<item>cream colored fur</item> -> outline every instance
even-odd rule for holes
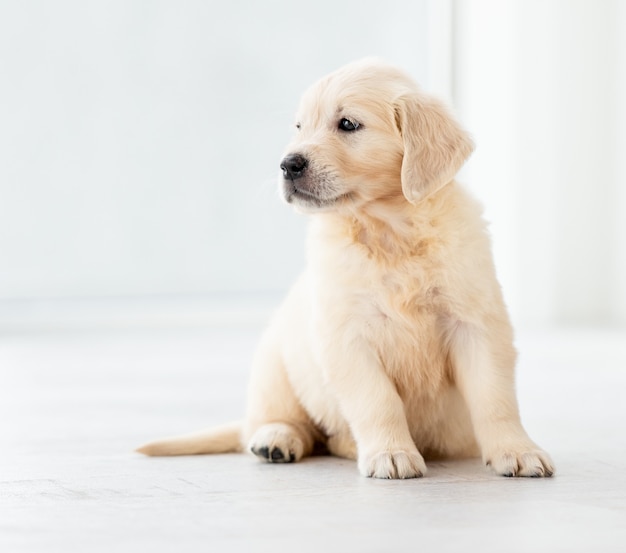
[[[286,201],[311,216],[307,267],[280,308],[259,345],[250,382],[247,414],[242,424],[204,434],[151,443],[139,450],[150,455],[235,451],[245,447],[269,462],[296,461],[311,453],[316,442],[324,443],[332,454],[356,459],[362,475],[383,478],[412,478],[426,474],[424,458],[481,456],[499,475],[550,476],[554,470],[550,457],[530,440],[520,422],[514,387],[515,354],[512,331],[495,274],[488,235],[479,204],[452,179],[474,147],[467,135],[438,101],[426,95],[402,72],[376,61],[366,60],[345,67],[319,81],[304,96],[297,117],[298,130],[285,155],[298,155],[307,162],[299,175],[285,171],[281,184]],[[355,130],[341,130],[342,118],[355,125]]]

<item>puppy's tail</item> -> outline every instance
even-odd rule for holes
[[[241,442],[242,438],[242,422],[236,422],[207,430],[159,440],[147,443],[135,451],[150,456],[164,456],[187,455],[219,453],[241,452],[243,450]]]

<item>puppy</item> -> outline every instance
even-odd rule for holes
[[[307,268],[291,290],[262,339],[253,363],[246,420],[209,431],[150,443],[137,450],[150,456],[230,452],[248,449],[260,459],[274,463],[295,462],[312,453],[315,443],[323,443],[331,454],[357,460],[361,475],[379,478],[415,478],[426,474],[425,458],[479,456],[500,476],[551,476],[555,470],[549,456],[531,441],[521,424],[514,387],[515,353],[512,330],[493,266],[489,239],[479,204],[452,179],[473,150],[472,141],[439,101],[426,95],[403,73],[378,61],[364,60],[344,67],[320,80],[305,93],[297,115],[295,136],[282,161],[280,187],[285,201],[310,217]]]

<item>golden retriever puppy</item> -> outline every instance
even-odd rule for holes
[[[514,387],[515,353],[512,330],[491,259],[490,241],[479,205],[453,178],[473,149],[472,141],[439,101],[423,93],[405,74],[378,61],[366,60],[348,65],[320,80],[304,95],[296,119],[296,134],[282,161],[280,185],[285,201],[310,217],[307,268],[291,290],[262,339],[253,365],[246,421],[197,434],[153,442],[138,450],[149,455],[214,453],[247,450],[269,462],[295,462],[312,453],[315,443],[324,443],[331,454],[356,459],[362,475],[379,478],[414,478],[426,474],[425,458],[480,456],[496,473],[507,476],[551,476],[555,470],[549,456],[531,441],[521,424]]]

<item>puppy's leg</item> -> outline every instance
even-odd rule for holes
[[[375,353],[365,340],[356,339],[345,342],[336,338],[328,349],[325,361],[327,378],[338,400],[341,410],[349,425],[357,445],[359,470],[364,476],[380,478],[413,478],[423,476],[426,472],[426,466],[411,437],[402,401],[394,385],[385,373]],[[341,348],[341,344],[350,344],[349,351]],[[342,445],[339,440],[336,445],[330,441],[329,447]]]
[[[529,476],[534,477],[551,476],[555,470],[549,455],[539,448],[528,436],[521,423],[514,386],[514,375],[515,353],[508,330],[501,335],[495,332],[489,339],[487,334],[466,323],[456,323],[452,328],[450,336],[450,350],[457,384],[468,405],[476,437],[481,448],[483,459],[496,473],[506,476]]]
[[[331,436],[329,436],[326,444],[329,452],[334,456],[341,457],[348,459],[357,460],[358,454],[356,444],[353,437],[348,428]]]
[[[289,380],[282,359],[276,346],[271,337],[266,336],[262,341],[255,357],[249,386],[247,415],[244,427],[244,440],[248,445],[249,450],[262,460],[275,463],[294,462],[311,453],[315,440],[321,437],[297,398]]]

